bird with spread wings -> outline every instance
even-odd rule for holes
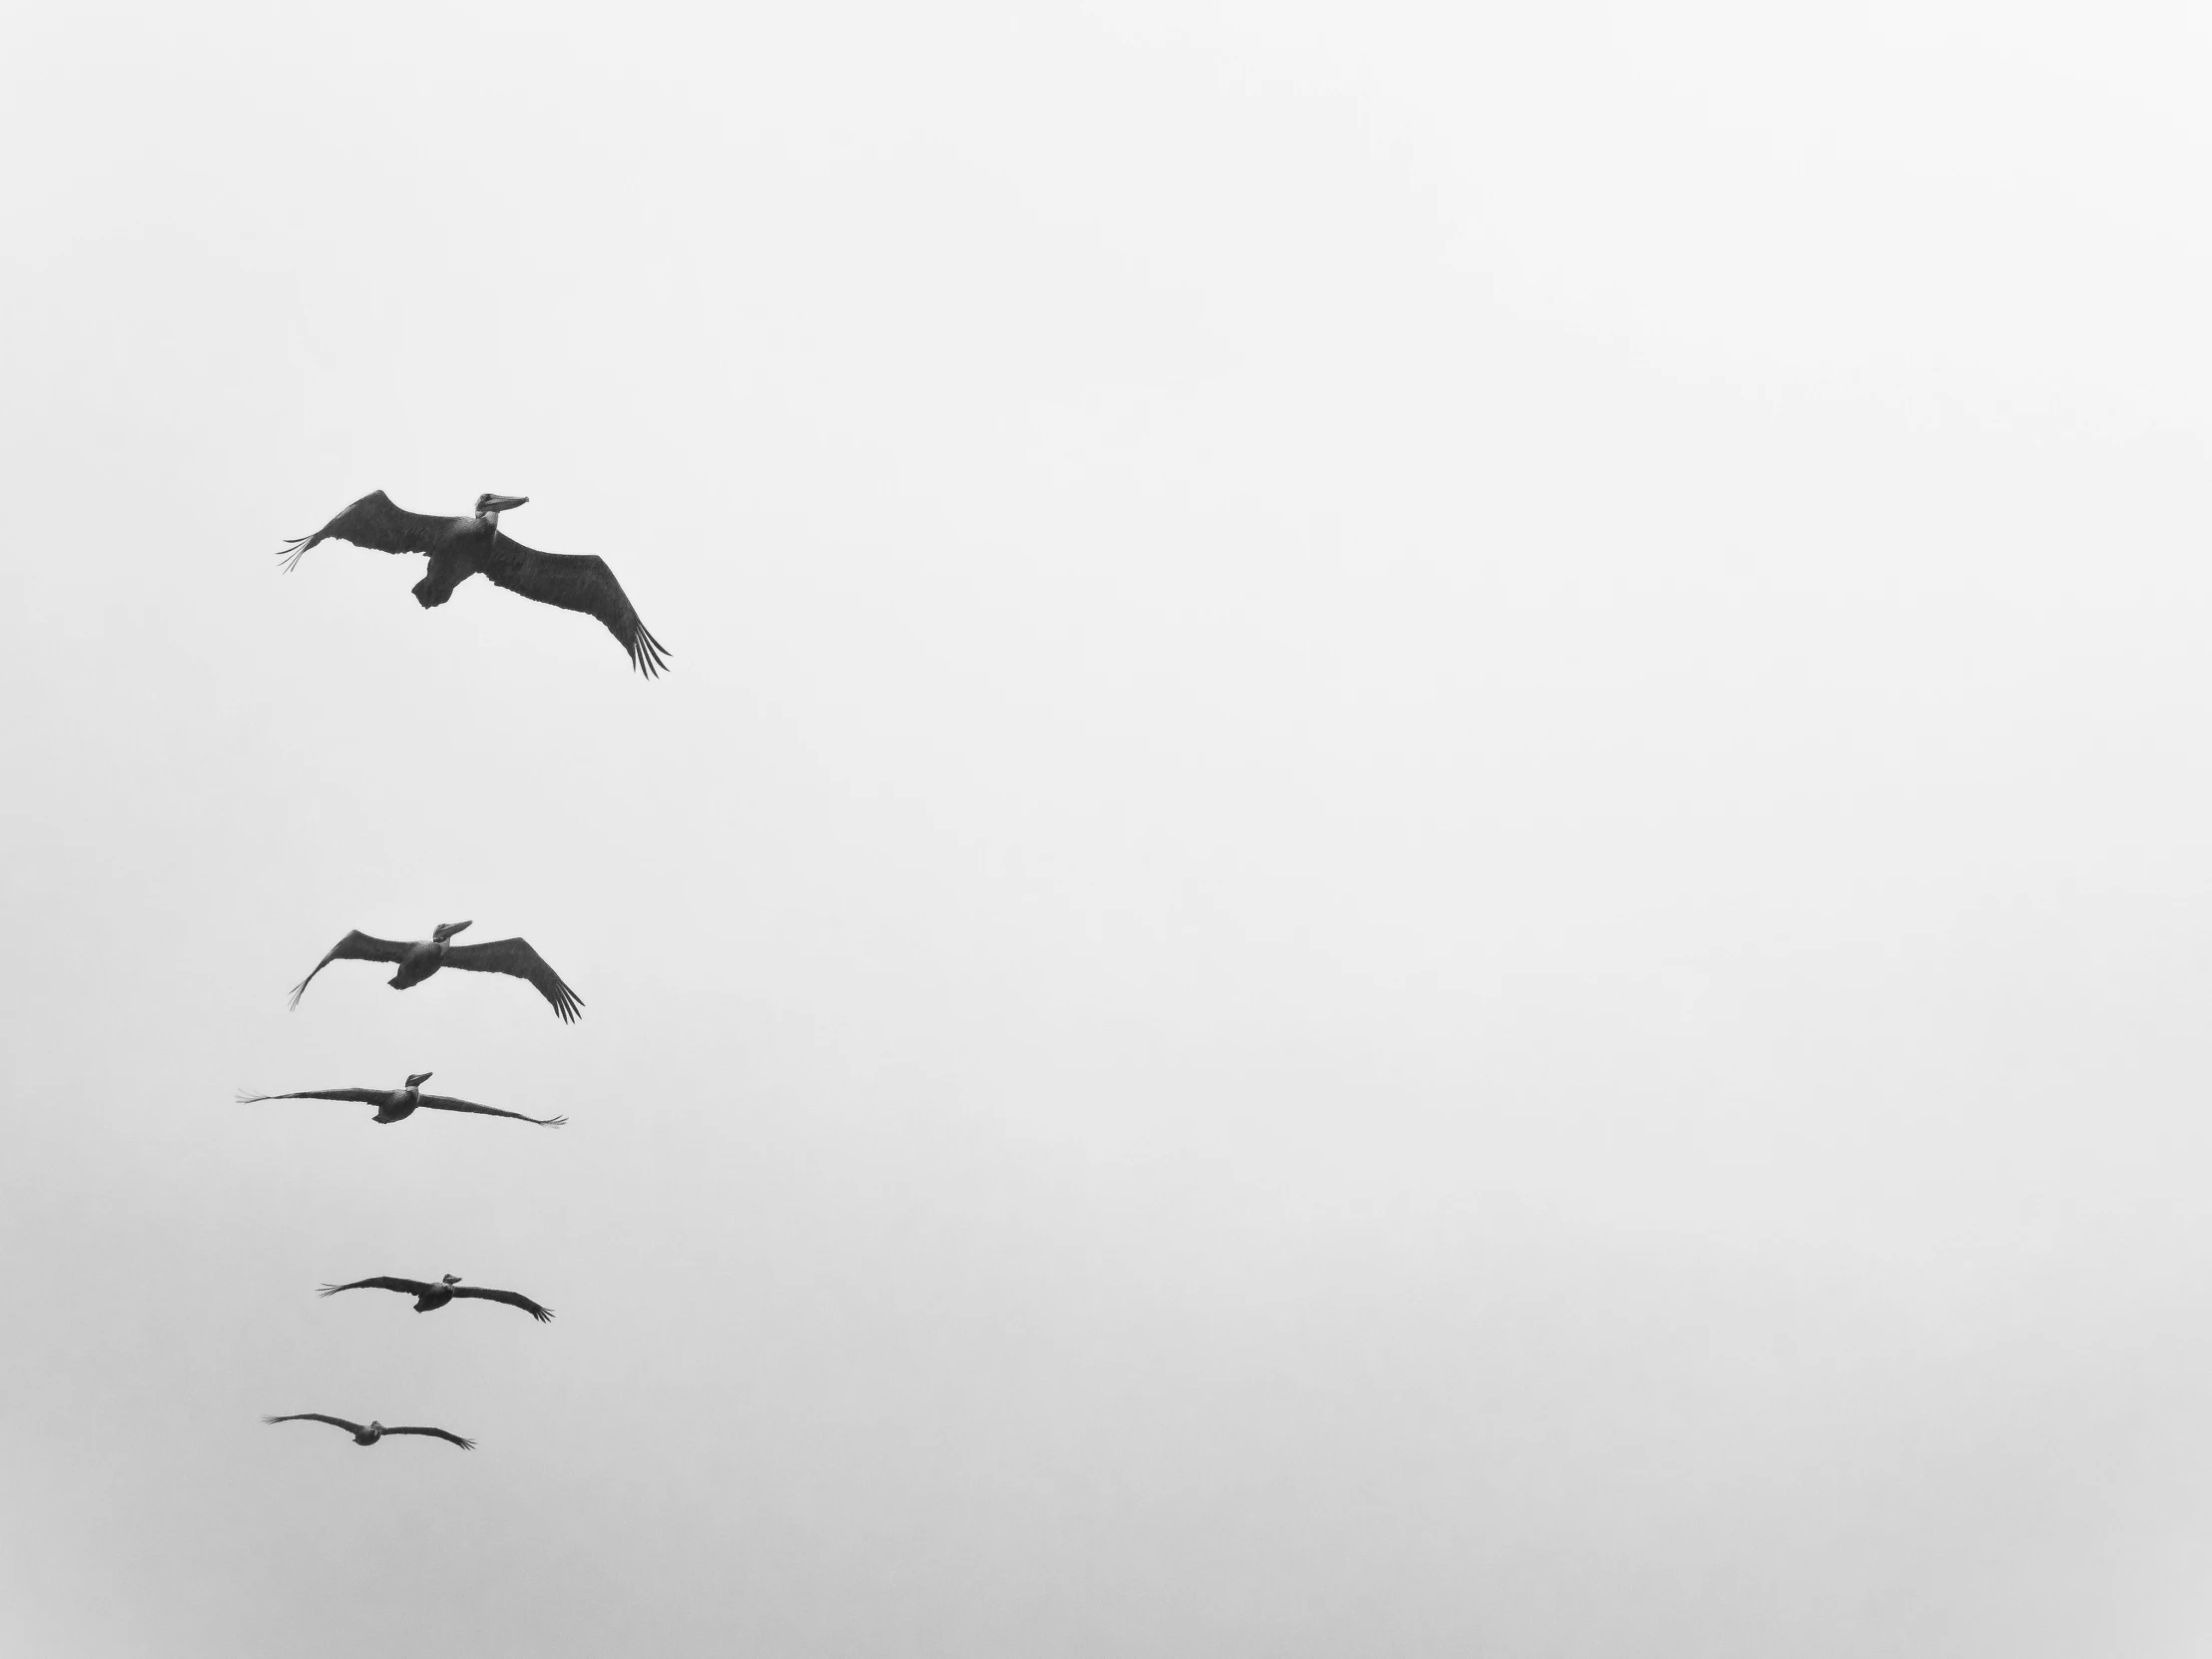
[[[524,546],[499,530],[499,514],[524,505],[529,498],[485,493],[478,497],[474,514],[448,518],[407,511],[379,489],[353,502],[312,535],[291,539],[278,555],[288,573],[316,544],[332,539],[387,553],[428,555],[430,569],[411,591],[425,609],[444,604],[458,584],[479,572],[496,585],[531,600],[595,617],[617,639],[638,671],[651,678],[667,669],[667,650],[647,630],[605,560],[595,555],[549,554]]]
[[[416,1297],[416,1313],[434,1311],[457,1299],[478,1299],[502,1303],[522,1310],[542,1324],[553,1319],[552,1311],[520,1293],[463,1285],[457,1276],[446,1275],[436,1284],[386,1276],[373,1277],[341,1285],[325,1285],[317,1295],[328,1297],[344,1291],[366,1288],[390,1291]]]
[[[294,1420],[312,1420],[339,1427],[351,1434],[356,1444],[365,1446],[375,1444],[380,1438],[391,1435],[420,1435],[440,1438],[464,1449],[473,1449],[476,1442],[440,1428],[429,1426],[387,1426],[373,1420],[366,1425],[319,1412],[264,1416],[263,1421],[271,1424]]]
[[[564,1023],[578,1020],[583,1002],[525,939],[513,937],[470,946],[451,945],[451,936],[472,923],[439,923],[430,939],[408,942],[387,940],[353,930],[332,947],[290,994],[290,1006],[295,1009],[306,986],[330,961],[351,959],[398,964],[399,971],[386,983],[397,989],[407,989],[446,967],[501,973],[527,980],[536,987]]]
[[[238,1103],[255,1103],[272,1100],[315,1099],[374,1105],[377,1109],[371,1121],[381,1124],[403,1121],[419,1108],[509,1118],[540,1126],[563,1126],[568,1120],[564,1114],[542,1119],[509,1110],[494,1108],[456,1098],[423,1094],[420,1085],[433,1074],[411,1074],[403,1086],[395,1089],[338,1088],[271,1094],[237,1091]]]

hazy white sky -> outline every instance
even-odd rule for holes
[[[2212,1072],[2212,570],[2203,553],[2209,41],[2182,7],[2178,6],[813,6],[754,16],[523,7],[22,7],[0,34],[6,891],[0,1649],[45,1655],[1221,1655],[2184,1656],[2209,1643]],[[284,577],[270,554],[370,488],[430,512],[513,491],[523,541],[609,557],[676,670],[645,684],[597,626],[473,584],[424,614],[414,562],[328,545]],[[452,974],[398,997],[366,966],[334,967],[290,1014],[283,993],[347,927],[406,937],[453,917],[533,940],[589,1004],[566,1029],[522,986]],[[574,1121],[555,1132],[230,1095],[395,1080],[418,1068],[454,1094]],[[311,1294],[325,1280],[452,1272],[540,1297],[558,1321]],[[475,1454],[257,1419],[299,1409],[442,1424],[481,1439]]]

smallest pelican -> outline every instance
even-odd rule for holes
[[[309,1412],[263,1417],[264,1422],[272,1424],[291,1420],[313,1420],[337,1426],[347,1431],[357,1445],[370,1446],[386,1435],[424,1435],[444,1439],[464,1449],[474,1449],[475,1442],[440,1428],[427,1426],[386,1426],[374,1420],[365,1425],[321,1413]]]
[[[499,1116],[543,1126],[561,1126],[568,1121],[565,1115],[544,1119],[446,1097],[421,1094],[420,1087],[433,1073],[410,1074],[399,1089],[343,1088],[274,1094],[258,1094],[240,1090],[236,1096],[240,1103],[292,1099],[322,1099],[375,1105],[377,1109],[372,1121],[383,1125],[404,1120],[419,1108]]]

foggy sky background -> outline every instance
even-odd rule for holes
[[[2197,1654],[2212,1631],[2206,1081],[2212,1074],[2212,678],[2202,521],[2207,38],[2182,10],[1970,6],[1340,8],[830,5],[728,18],[501,7],[50,7],[0,38],[5,739],[7,1130],[0,1166],[0,1647],[44,1654],[1545,1655]],[[472,583],[424,614],[415,562],[327,544],[284,577],[270,554],[371,488],[424,512],[513,491],[520,540],[609,558],[676,670],[646,685],[596,625]],[[399,997],[357,963],[283,994],[348,927],[405,938],[456,917],[534,942],[588,1002],[574,1029],[514,982],[450,974]],[[417,1068],[442,1091],[573,1122],[561,1130],[313,1103],[232,1105],[231,1091],[392,1083]],[[452,1272],[541,1298],[555,1321],[313,1293],[326,1280]],[[303,1409],[456,1428],[477,1452],[257,1421]]]

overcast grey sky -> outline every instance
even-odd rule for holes
[[[0,1649],[54,1656],[1202,1655],[2190,1656],[2212,1644],[2211,1219],[2212,573],[2203,542],[2210,49],[2181,7],[1317,6],[786,6],[752,15],[521,6],[22,7],[0,33],[0,404],[8,1119],[0,1162]],[[607,556],[676,668],[648,685],[596,625],[472,583],[428,614],[407,595],[420,564],[330,544],[283,577],[271,553],[372,488],[429,512],[512,491],[524,542]],[[589,1004],[573,1029],[514,983],[449,974],[402,996],[340,964],[289,1014],[283,993],[346,928],[410,937],[459,916],[534,941]],[[456,1095],[574,1120],[565,1130],[231,1099],[233,1090],[391,1083],[419,1068]],[[452,1272],[541,1298],[559,1320],[311,1294],[326,1280]],[[260,1421],[299,1410],[453,1427],[477,1452]]]

